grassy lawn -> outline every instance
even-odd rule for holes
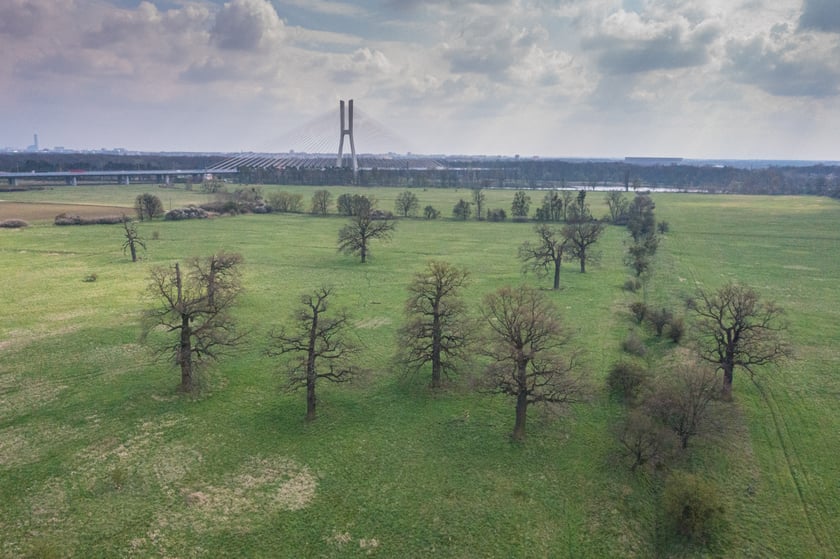
[[[595,387],[590,401],[564,410],[530,410],[527,442],[516,446],[507,439],[515,418],[512,400],[470,391],[468,379],[481,371],[476,364],[440,394],[429,393],[425,376],[406,377],[394,366],[395,336],[411,276],[430,258],[446,259],[471,271],[465,298],[476,313],[483,295],[501,286],[527,280],[549,288],[551,280],[522,275],[516,247],[533,235],[531,223],[452,222],[451,207],[469,191],[416,189],[422,207],[431,203],[447,218],[435,221],[400,220],[392,241],[374,244],[368,265],[335,252],[337,233],[345,220],[297,215],[254,215],[185,222],[144,222],[137,226],[149,245],[142,261],[133,265],[122,253],[121,225],[55,227],[47,217],[22,230],[0,230],[0,270],[7,279],[0,318],[0,557],[80,557],[492,557],[832,557],[840,554],[840,419],[835,412],[840,388],[838,278],[840,274],[840,203],[804,197],[655,196],[658,218],[669,221],[672,230],[661,243],[647,298],[678,310],[696,282],[714,288],[731,278],[746,282],[786,308],[797,359],[761,376],[756,384],[736,370],[733,403],[722,411],[722,428],[699,441],[678,465],[710,476],[722,489],[728,509],[727,535],[712,550],[680,549],[662,540],[657,474],[620,466],[612,427],[624,410],[605,396],[602,381],[632,323],[625,308],[634,297],[620,289],[627,275],[622,263],[626,231],[610,226],[599,244],[601,261],[582,276],[574,263],[564,265],[560,292],[550,292],[584,352],[581,363]],[[196,398],[177,394],[178,373],[140,342],[140,313],[152,304],[145,294],[150,268],[222,249],[242,253],[245,292],[236,314],[251,334],[239,353],[205,372],[205,390]],[[319,385],[319,420],[306,424],[304,393],[284,393],[282,371],[264,354],[269,329],[288,322],[302,292],[322,284],[336,286],[335,306],[350,309],[368,373],[351,386]],[[4,193],[0,198],[13,202],[93,204],[130,208],[140,192],[159,194],[166,208],[208,200],[201,192],[132,185]],[[389,210],[399,190],[330,187],[334,198],[345,192],[371,193]],[[488,191],[488,207],[509,209],[512,191]],[[587,194],[596,216],[607,212],[600,193]],[[307,205],[312,186],[283,188],[303,193]],[[543,195],[532,193],[532,211]]]

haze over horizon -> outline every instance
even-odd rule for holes
[[[835,0],[585,0],[425,0],[330,1],[326,0],[75,0],[6,0],[0,4],[0,146],[25,147],[38,132],[41,146],[83,149],[114,147],[145,151],[287,152],[289,133],[332,110],[338,144],[337,100],[349,98],[406,144],[384,150],[433,153],[576,157],[672,156],[699,159],[775,159],[840,160],[840,4]],[[361,143],[359,151],[376,151]]]

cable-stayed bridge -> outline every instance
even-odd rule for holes
[[[279,137],[277,144],[287,150],[281,153],[243,153],[226,159],[209,168],[207,172],[228,171],[245,167],[255,169],[283,169],[287,168],[320,169],[348,167],[355,171],[374,169],[390,170],[401,169],[416,170],[443,169],[442,163],[430,157],[411,155],[406,148],[406,142],[380,122],[361,110],[351,100],[345,105],[345,101],[340,101],[338,114],[332,109]],[[360,147],[363,152],[357,153],[356,146]]]

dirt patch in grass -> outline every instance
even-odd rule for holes
[[[356,327],[362,329],[374,329],[388,325],[392,322],[390,318],[384,317],[374,317],[372,318],[366,319],[358,321],[355,324]]]
[[[78,215],[84,218],[91,218],[126,214],[130,216],[134,213],[133,209],[125,207],[81,204],[37,203],[14,202],[0,201],[0,220],[15,219],[23,219],[29,221],[42,221],[53,220],[55,216],[64,213],[72,215]]]

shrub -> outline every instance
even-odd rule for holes
[[[665,326],[671,322],[673,315],[667,308],[662,308],[658,310],[648,310],[646,317],[653,328],[657,336],[662,336]]]
[[[635,331],[631,331],[622,343],[622,349],[627,353],[641,357],[645,356],[647,352],[647,348],[644,342]]]
[[[22,228],[30,226],[27,221],[20,219],[10,219],[6,220],[0,221],[0,228]]]
[[[673,435],[641,410],[632,410],[627,417],[616,429],[617,438],[622,448],[622,455],[629,460],[631,471],[647,463],[655,463],[663,461],[670,453],[674,445]]]
[[[439,218],[440,212],[430,205],[427,205],[424,209],[424,217],[429,220]]]
[[[148,219],[149,220],[164,214],[164,207],[160,198],[155,195],[148,193],[144,193],[137,196],[135,200],[135,210],[138,216],[141,221]]]
[[[648,311],[647,305],[643,302],[637,301],[630,304],[629,308],[637,324],[641,324],[644,319],[646,318]]]
[[[638,397],[640,392],[647,380],[647,372],[645,368],[639,364],[631,361],[622,360],[614,364],[610,370],[607,379],[607,387],[610,393],[626,403],[633,403]]]
[[[190,206],[186,208],[180,208],[171,210],[165,214],[164,219],[167,220],[174,221],[192,219],[204,219],[209,217],[208,213],[203,207]]]
[[[641,281],[637,278],[628,278],[623,285],[623,290],[635,293],[642,287]]]
[[[663,511],[675,534],[693,543],[707,544],[723,529],[725,509],[721,501],[717,487],[711,482],[689,473],[674,472],[666,481],[663,496]]]
[[[123,216],[103,216],[91,218],[83,218],[78,215],[69,215],[65,213],[57,215],[54,219],[54,225],[84,225],[107,224],[116,224],[123,223],[125,220]]]
[[[285,192],[274,192],[269,197],[269,205],[272,212],[291,213],[301,213],[303,210],[303,198],[302,194]]]
[[[501,208],[490,210],[487,213],[487,218],[489,221],[496,222],[505,221],[507,217],[505,210]]]
[[[660,221],[657,225],[658,232],[661,234],[665,234],[669,232],[670,231],[670,227],[668,222],[666,221]]]
[[[679,344],[686,331],[686,327],[682,317],[673,317],[669,322],[666,329],[666,333],[667,337],[677,344]]]
[[[84,282],[93,283],[91,282],[96,282],[99,276],[95,273],[91,273],[84,277],[83,280]]]

